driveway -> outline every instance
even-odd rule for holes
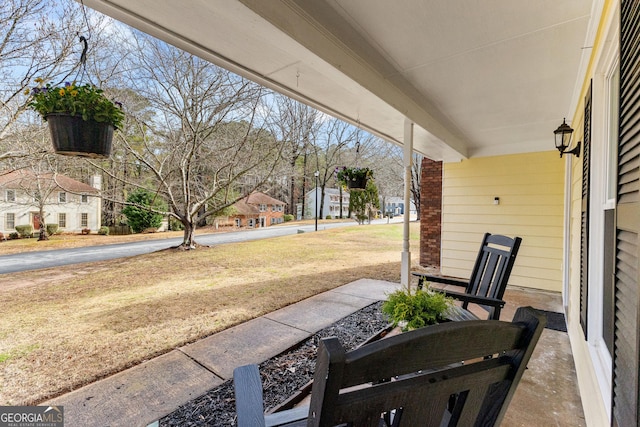
[[[139,242],[55,250],[30,252],[0,256],[0,274],[4,274],[81,263],[102,261],[154,252],[176,246],[182,242],[182,238],[172,238]],[[268,227],[234,232],[197,235],[197,242],[204,245],[214,245],[244,241],[256,240],[314,231],[316,225]],[[358,226],[354,221],[339,223],[330,223],[319,225],[318,230],[348,226]],[[387,224],[387,219],[373,220],[373,224]],[[388,222],[401,222],[403,217],[395,217]]]

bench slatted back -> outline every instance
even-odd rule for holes
[[[520,237],[511,238],[507,236],[485,233],[480,248],[466,291],[468,294],[494,298],[498,299],[502,299],[522,240]],[[492,318],[493,307],[483,306],[484,309],[490,312]],[[467,309],[468,303],[464,303],[463,308]]]
[[[323,339],[319,348],[309,413],[309,426],[333,426],[345,423],[356,426],[379,426],[381,417],[391,426],[495,425],[501,420],[546,322],[545,317],[529,307],[518,309],[513,322],[488,321],[451,322],[423,328],[378,341],[346,353],[336,338]]]

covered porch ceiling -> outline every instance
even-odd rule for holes
[[[230,70],[361,127],[389,141],[402,145],[405,117],[415,123],[414,150],[434,160],[453,161],[471,157],[553,150],[553,129],[574,111],[596,28],[591,24],[603,0],[538,1],[490,0],[186,0],[84,0],[84,4],[116,19]]]

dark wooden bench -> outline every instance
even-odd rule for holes
[[[530,307],[518,309],[512,322],[478,320],[465,322],[448,322],[407,332],[371,343],[349,352],[345,351],[336,338],[323,338],[319,347],[310,406],[264,415],[261,380],[257,365],[247,365],[234,369],[234,380],[238,427],[285,426],[332,426],[345,424],[357,426],[464,426],[475,425],[492,426],[500,423],[512,398],[546,322],[546,318]]]

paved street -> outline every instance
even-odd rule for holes
[[[87,262],[93,262],[113,259],[149,253],[179,245],[183,240],[179,238],[172,238],[139,242],[44,251],[30,252],[0,256],[0,274],[4,274]],[[212,245],[269,238],[314,231],[316,226],[316,225],[268,227],[242,231],[200,235],[196,237],[197,242],[204,245]],[[348,226],[358,226],[354,221],[340,223],[319,224],[318,230]],[[387,219],[381,219],[372,221],[373,224],[382,224],[387,223]],[[389,222],[401,222],[403,217],[396,217]]]

